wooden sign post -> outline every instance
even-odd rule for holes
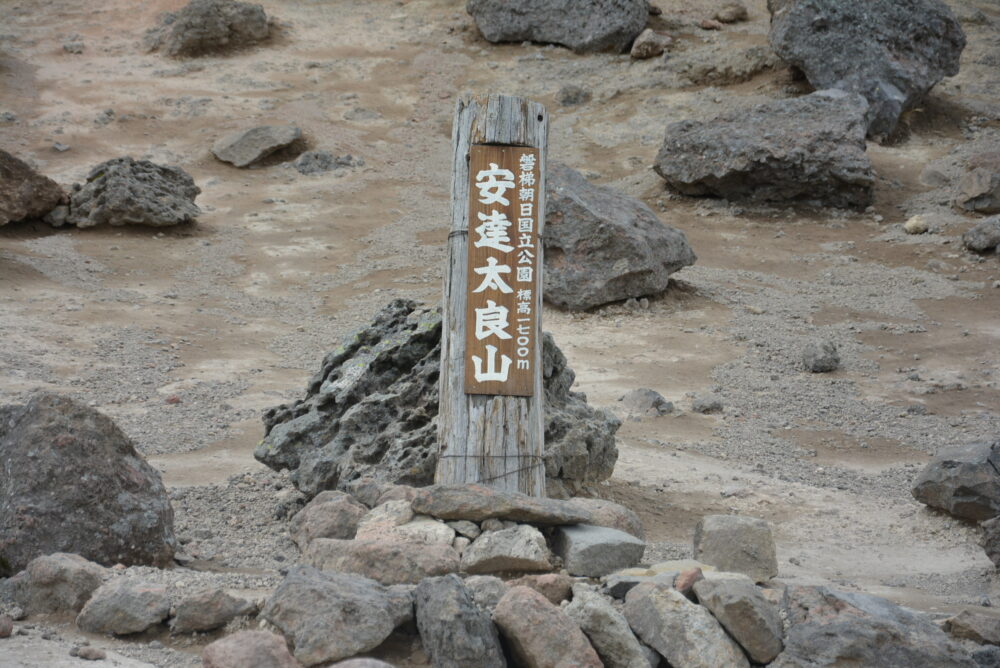
[[[435,482],[443,484],[478,483],[540,497],[545,495],[541,329],[542,245],[545,206],[545,160],[548,122],[544,107],[517,97],[492,95],[459,100],[453,130],[454,157],[447,269],[444,280],[444,302],[439,411],[439,456]]]

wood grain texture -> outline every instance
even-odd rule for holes
[[[453,174],[451,192],[451,230],[448,240],[448,265],[445,270],[441,372],[438,426],[439,448],[436,482],[442,484],[478,482],[501,489],[539,496],[545,495],[543,415],[544,395],[542,388],[541,345],[535,347],[533,397],[466,394],[464,390],[468,268],[470,153],[473,144],[524,146],[538,148],[537,175],[537,234],[543,235],[545,203],[545,177],[548,119],[544,106],[520,98],[500,95],[464,97],[457,102],[453,130]],[[540,246],[537,258],[537,285],[542,286],[543,257]],[[541,320],[538,316],[535,323],[535,340],[541,341]],[[541,304],[539,293],[536,308]]]

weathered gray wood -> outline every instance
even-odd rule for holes
[[[539,236],[544,233],[545,181],[548,117],[543,105],[512,96],[490,95],[464,98],[457,102],[453,131],[453,173],[451,197],[451,230],[448,241],[448,264],[444,278],[444,302],[438,433],[439,449],[436,482],[443,484],[478,482],[497,488],[537,496],[545,496],[544,445],[541,326],[542,246],[538,245],[536,270],[539,274],[534,306],[539,316],[536,320],[535,388],[533,397],[470,395],[464,393],[464,359],[466,303],[468,210],[470,180],[468,157],[471,144],[503,144],[535,147],[539,149],[536,209]]]

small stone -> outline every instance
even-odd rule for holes
[[[692,411],[701,414],[706,414],[720,412],[723,410],[723,403],[722,399],[719,395],[712,393],[696,396],[692,402]]]
[[[722,23],[734,23],[746,21],[750,18],[745,6],[737,2],[732,2],[725,5],[714,15],[714,19]]]
[[[578,624],[539,593],[527,587],[519,586],[508,590],[494,611],[494,621],[500,629],[519,665],[528,668],[554,668],[563,666],[577,668],[601,668],[603,664]]]
[[[634,59],[647,59],[662,55],[667,48],[672,44],[672,38],[667,34],[655,31],[650,28],[646,28],[636,39],[633,44],[629,55]]]
[[[562,601],[569,600],[574,582],[573,578],[563,573],[538,574],[526,575],[509,582],[507,586],[527,586],[539,592],[554,604],[559,605]]]
[[[967,172],[960,181],[954,203],[956,207],[964,211],[988,214],[1000,213],[1000,160],[995,166],[991,166],[975,168]]]
[[[680,572],[674,580],[673,585],[676,590],[691,600],[695,600],[694,586],[696,583],[705,579],[703,572],[700,568],[695,568]]]
[[[694,555],[696,559],[716,567],[720,571],[743,573],[758,582],[767,581],[778,574],[778,569],[774,542],[770,526],[765,520],[749,517],[726,515],[710,515],[703,518],[696,527],[694,537]]]
[[[700,28],[704,30],[719,30],[723,29],[723,24],[717,20],[713,19],[703,19],[699,24]]]
[[[265,631],[244,630],[225,637],[206,646],[202,652],[203,668],[300,668],[300,664],[289,651],[284,639],[279,635]]]
[[[14,628],[13,623],[13,619],[8,615],[4,614],[0,616],[0,639],[4,639],[11,636]]]
[[[631,415],[635,415],[651,417],[661,416],[673,412],[675,406],[656,391],[646,388],[639,388],[622,396],[620,400]]]
[[[352,539],[356,535],[359,523],[369,510],[365,506],[346,493],[335,491],[324,491],[315,497],[293,517],[289,525],[289,532],[294,542],[303,550],[316,538]]]
[[[76,621],[81,630],[92,633],[106,633],[121,635],[141,632],[164,621],[170,613],[170,603],[164,586],[134,581],[123,577],[108,582],[97,589],[78,615]]]
[[[76,656],[79,658],[91,661],[100,661],[106,659],[107,655],[105,651],[91,646],[85,646],[78,648]]]
[[[1000,246],[1000,216],[997,216],[984,220],[974,226],[964,233],[962,238],[964,247],[975,252],[986,252],[991,250]]]
[[[803,349],[802,356],[802,361],[805,368],[809,371],[815,373],[822,373],[834,371],[839,367],[840,363],[839,353],[836,344],[830,341],[823,340],[821,341],[811,341],[807,343]]]
[[[261,126],[250,129],[234,132],[219,139],[212,147],[212,152],[219,160],[232,164],[237,167],[247,167],[275,152],[290,145],[301,138],[301,130],[294,126]]]
[[[634,566],[640,562],[646,546],[644,541],[624,532],[613,529],[584,524],[558,527],[553,535],[553,551],[562,558],[566,569],[571,575],[591,577],[601,577],[623,568]]]
[[[906,233],[912,235],[925,234],[929,229],[929,225],[923,215],[915,215],[907,220],[904,224],[903,228]]]
[[[459,534],[471,540],[473,540],[479,536],[482,532],[479,526],[473,522],[465,520],[457,520],[446,522],[450,527]]]
[[[462,569],[471,574],[521,571],[545,571],[551,569],[551,556],[544,537],[538,529],[529,525],[519,525],[513,528],[484,533],[467,547],[462,556]]]
[[[508,588],[505,582],[498,577],[487,575],[473,575],[467,577],[464,582],[477,604],[482,608],[492,611],[506,592]]]
[[[557,102],[562,106],[575,106],[587,103],[591,100],[592,94],[587,90],[577,85],[568,84],[560,88],[556,95]]]

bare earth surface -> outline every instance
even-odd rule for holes
[[[669,60],[638,61],[610,54],[581,56],[542,45],[491,45],[481,39],[459,1],[434,0],[349,2],[273,0],[262,3],[282,27],[268,43],[230,56],[172,60],[142,51],[141,36],[161,11],[178,9],[184,0],[81,2],[22,0],[3,3],[0,27],[0,107],[18,120],[0,124],[0,145],[68,187],[98,162],[125,155],[181,166],[197,180],[204,214],[196,225],[163,229],[53,229],[39,222],[0,227],[0,403],[20,402],[41,388],[75,395],[113,416],[163,474],[174,498],[179,533],[200,572],[192,576],[149,572],[184,587],[199,578],[263,597],[297,553],[273,512],[289,485],[253,460],[263,409],[298,396],[324,354],[393,297],[439,301],[447,224],[451,116],[458,94],[489,91],[522,95],[547,104],[552,119],[550,157],[644,200],[688,236],[700,260],[646,308],[615,304],[584,315],[545,310],[544,324],[563,349],[591,403],[619,410],[618,397],[637,386],[656,389],[679,407],[673,415],[626,421],[619,433],[620,463],[603,492],[640,512],[651,540],[646,561],[689,555],[693,526],[703,514],[733,512],[767,518],[775,527],[781,575],[859,588],[921,609],[942,612],[1000,595],[1000,579],[977,544],[978,528],[928,510],[910,497],[910,482],[938,449],[1000,434],[1000,261],[966,254],[958,238],[973,222],[948,206],[951,188],[964,155],[1000,147],[1000,5],[986,0],[953,2],[969,37],[960,75],[939,85],[922,108],[908,114],[909,137],[893,146],[868,145],[879,176],[874,210],[863,214],[737,206],[670,195],[650,168],[666,124],[804,92],[784,66],[718,81],[696,73],[766,41],[767,14],[763,0],[748,3],[752,21],[711,33],[694,28],[717,4],[656,2],[665,12],[652,23],[678,36]],[[364,167],[306,177],[279,160],[261,169],[239,170],[213,159],[210,145],[226,132],[266,123],[297,123],[310,147],[364,158]],[[194,666],[205,638],[116,641],[94,637],[90,642],[158,666]],[[802,371],[800,348],[815,335],[837,340],[844,365],[831,375]],[[67,620],[41,620],[29,631],[35,642],[65,649],[83,638]],[[689,410],[693,393],[720,393],[725,411],[702,416]],[[592,91],[591,103],[562,108],[555,93],[568,82]],[[930,234],[906,236],[900,225],[915,213],[930,219]],[[401,665],[421,665],[427,658],[400,645],[385,655]],[[52,666],[41,654],[7,665]],[[83,40],[83,54],[67,53],[62,44]]]

